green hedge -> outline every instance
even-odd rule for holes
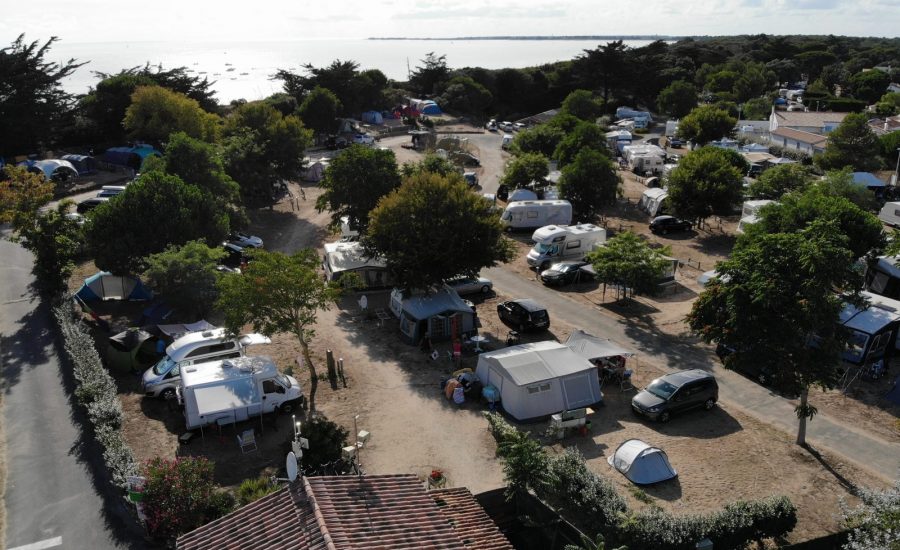
[[[59,328],[64,350],[71,363],[76,383],[75,395],[77,402],[85,408],[97,440],[103,448],[104,460],[115,484],[122,489],[126,488],[126,476],[137,475],[138,471],[132,451],[122,435],[122,429],[124,417],[114,381],[102,364],[100,357],[95,347],[93,338],[77,317],[71,301],[66,300],[52,310]]]
[[[691,550],[702,538],[709,538],[717,549],[739,549],[754,541],[785,536],[796,526],[796,509],[786,496],[774,496],[756,501],[740,501],[726,505],[723,510],[710,514],[674,515],[654,506],[640,512],[629,510],[625,500],[616,490],[613,484],[588,469],[582,456],[575,451],[570,450],[562,454],[549,457],[547,480],[530,487],[538,497],[556,509],[564,517],[590,534],[602,533],[610,545],[626,545],[630,548],[652,548],[656,550]],[[499,415],[492,413],[487,415],[490,431],[498,444],[508,440],[517,431]]]

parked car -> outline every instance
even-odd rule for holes
[[[445,284],[454,290],[460,295],[477,293],[486,294],[491,292],[493,285],[491,280],[481,277],[458,277],[445,281]]]
[[[665,215],[654,218],[649,225],[650,230],[654,233],[660,233],[664,235],[671,232],[682,231],[687,231],[691,230],[692,226],[691,222],[670,216]]]
[[[520,332],[524,332],[528,330],[547,330],[550,326],[550,319],[547,310],[542,306],[533,300],[529,299],[519,299],[503,302],[497,305],[497,310],[500,320],[513,327]]]
[[[342,149],[348,147],[349,144],[345,137],[332,135],[326,138],[325,144],[327,148],[333,150]]]
[[[701,407],[709,411],[714,407],[718,399],[718,385],[712,374],[699,369],[694,369],[685,371],[668,374],[654,380],[632,399],[632,412],[662,422],[667,422],[673,414],[677,414],[693,408]]]
[[[125,191],[126,187],[124,186],[103,186],[96,196],[97,197],[106,197],[110,198],[119,194]]]
[[[463,175],[466,182],[470,187],[476,187],[478,184],[478,175],[474,172],[465,172]]]
[[[582,266],[588,265],[588,262],[580,261],[565,261],[552,264],[549,269],[541,272],[540,277],[541,281],[546,285],[555,285],[560,286],[569,284],[574,282]],[[589,276],[587,273],[583,276]]]
[[[516,131],[520,131],[525,129],[525,127],[526,127],[524,123],[514,123],[513,125],[513,129]]]
[[[499,128],[504,131],[507,132],[512,132],[514,128],[514,124],[508,121],[504,121],[499,124]]]
[[[228,237],[228,242],[229,242],[243,248],[263,248],[263,241],[260,237],[240,232],[232,232]]]
[[[492,119],[487,123],[486,127],[488,131],[494,132],[498,131],[498,124],[496,120]]]
[[[227,255],[222,261],[223,266],[230,269],[230,271],[240,273],[240,268],[250,262],[250,258],[246,254],[243,247],[230,243],[224,243],[223,247]]]
[[[760,385],[767,386],[771,385],[775,380],[775,372],[769,367],[754,361],[743,361],[739,363],[734,363],[734,370],[758,382]],[[727,358],[735,353],[735,349],[731,346],[727,344],[719,343],[716,348],[716,353],[723,365],[725,364]]]
[[[76,207],[76,211],[80,214],[84,214],[92,210],[101,204],[109,201],[109,197],[92,197],[78,203]]]
[[[356,134],[353,139],[353,143],[358,144],[368,145],[372,145],[375,143],[375,139],[373,136],[366,134]]]
[[[683,147],[684,143],[680,138],[674,137],[669,139],[669,147],[674,148],[679,148]]]

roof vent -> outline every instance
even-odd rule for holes
[[[211,331],[205,331],[201,333],[202,336],[208,338],[212,337],[215,334]]]

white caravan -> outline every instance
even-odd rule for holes
[[[886,202],[877,216],[879,219],[886,224],[893,227],[900,227],[900,202]]]
[[[518,201],[509,203],[501,216],[501,223],[506,230],[533,229],[548,225],[569,225],[572,220],[572,207],[570,202],[563,200],[535,200],[533,201]]]
[[[764,206],[775,203],[777,201],[769,200],[752,200],[750,201],[745,201],[742,210],[742,217],[736,230],[737,234],[743,234],[746,227],[755,223],[758,221],[758,213]]]
[[[187,429],[191,430],[216,423],[234,423],[277,410],[288,413],[301,405],[304,394],[295,378],[279,373],[273,361],[264,356],[238,358],[190,366],[183,369],[179,391],[179,399],[184,408]]]
[[[552,263],[565,260],[578,261],[583,259],[586,254],[606,242],[606,229],[592,224],[579,224],[572,226],[566,226],[550,225],[537,229],[531,237],[535,244],[525,259],[530,267],[545,267]]]
[[[214,329],[200,332],[189,333],[175,340],[166,349],[166,355],[144,373],[141,383],[143,393],[149,397],[173,398],[180,383],[181,369],[190,365],[244,356],[247,346],[259,344],[268,344],[272,340],[261,334],[249,334],[236,338],[229,337],[225,329]]]

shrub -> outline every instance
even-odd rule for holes
[[[63,347],[66,355],[71,362],[76,383],[75,396],[78,403],[85,408],[96,439],[103,449],[104,461],[115,485],[123,489],[127,486],[126,478],[137,474],[137,468],[132,451],[122,435],[123,415],[115,383],[102,364],[90,334],[75,316],[75,311],[70,301],[65,301],[53,308],[54,316],[60,331]]]
[[[309,441],[309,449],[304,450],[301,462],[303,469],[307,472],[315,472],[320,470],[324,464],[341,459],[342,448],[348,445],[349,432],[337,424],[329,420],[322,414],[302,423],[302,436]],[[284,453],[291,451],[291,443],[293,439],[292,433],[284,445]]]
[[[265,477],[246,479],[240,485],[237,491],[237,501],[240,506],[244,506],[278,490],[280,488],[271,482],[269,478]]]

